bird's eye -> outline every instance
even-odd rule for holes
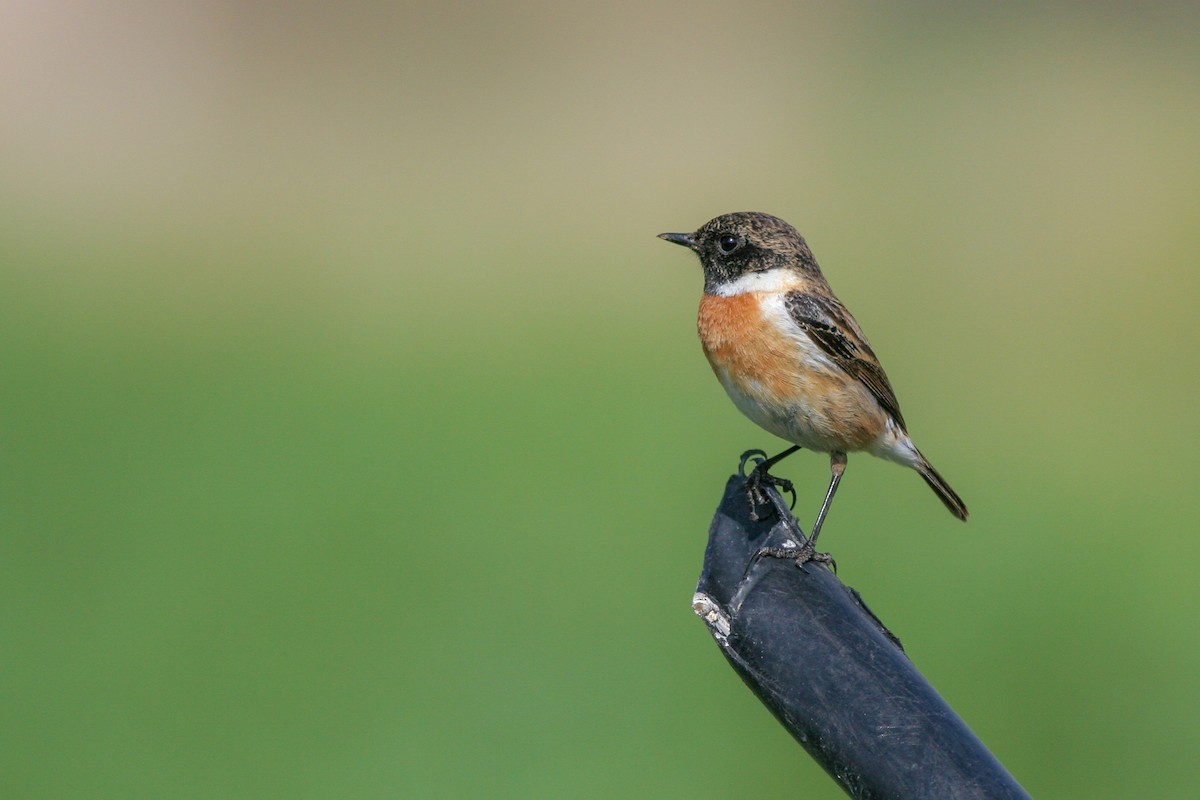
[[[727,255],[736,250],[741,242],[740,238],[731,234],[725,234],[720,237],[718,241],[718,245],[722,253]]]

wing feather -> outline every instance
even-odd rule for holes
[[[834,298],[794,290],[786,295],[785,306],[790,316],[831,359],[848,374],[863,384],[901,427],[906,428],[893,388],[865,336],[848,310]]]

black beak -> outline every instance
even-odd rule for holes
[[[695,249],[696,242],[691,233],[660,233],[658,237],[669,242],[684,246],[691,249]]]

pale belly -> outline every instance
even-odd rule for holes
[[[816,386],[791,394],[785,399],[753,379],[733,380],[721,370],[714,369],[729,397],[742,413],[765,430],[785,440],[817,452],[854,451],[874,448],[886,428],[886,416],[872,396],[854,386],[842,387],[830,394],[823,393]],[[815,383],[828,383],[822,376]],[[799,379],[800,384],[810,383]]]

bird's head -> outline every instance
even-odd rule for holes
[[[805,278],[821,277],[820,269],[806,242],[793,226],[774,216],[758,212],[737,212],[716,217],[692,233],[663,233],[658,236],[664,240],[690,248],[700,257],[705,277],[705,291],[710,294],[735,294],[743,291],[768,290]]]

